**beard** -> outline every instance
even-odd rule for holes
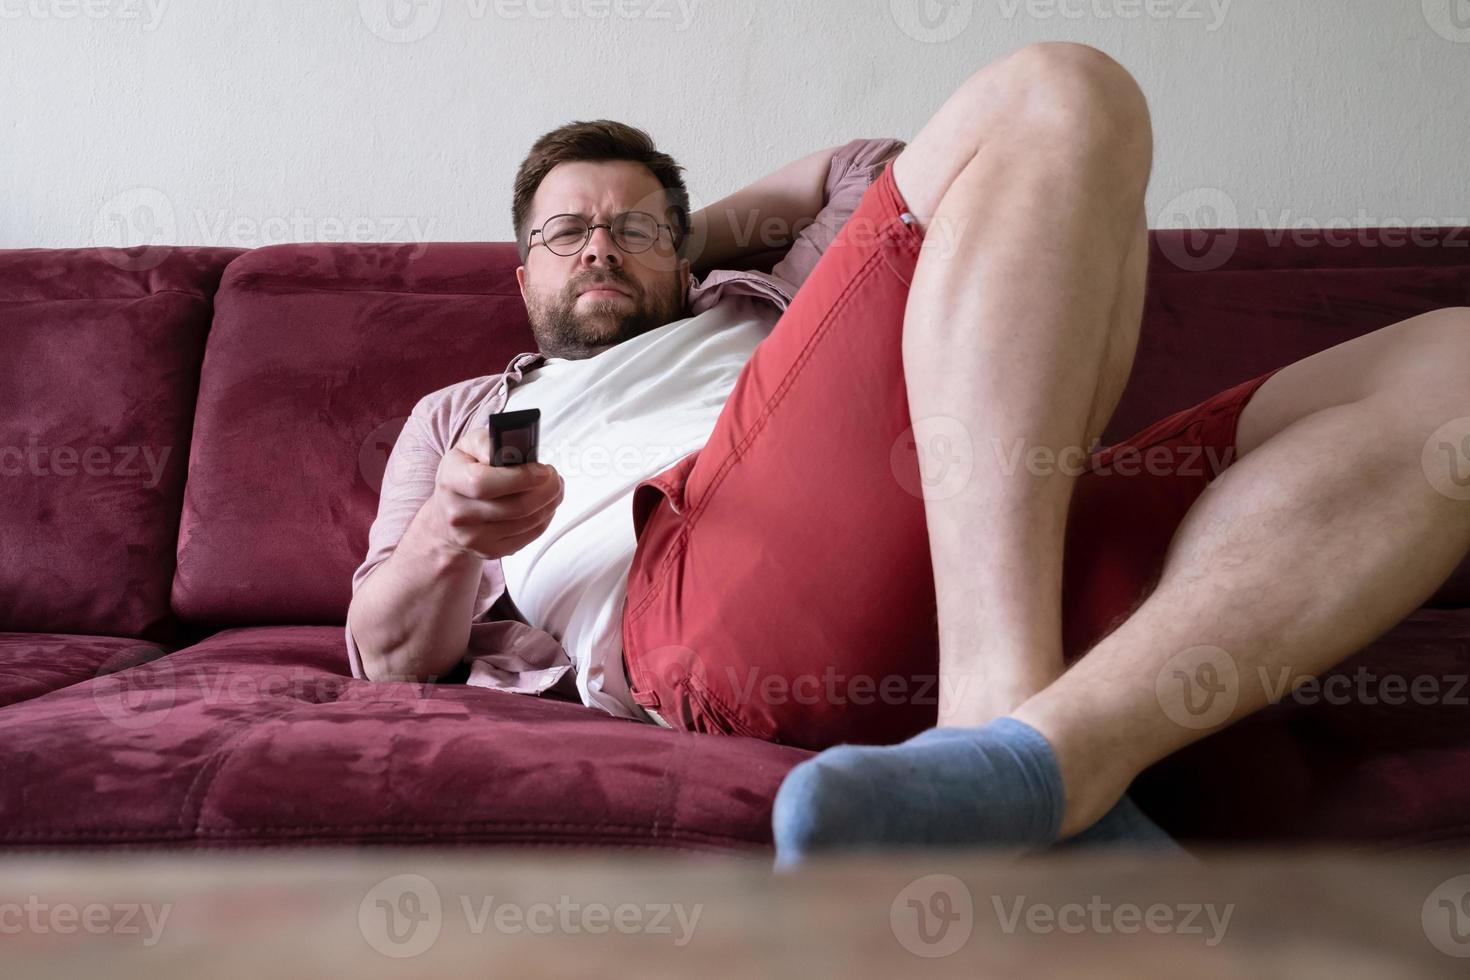
[[[589,358],[616,345],[685,316],[681,286],[676,278],[656,290],[643,290],[629,277],[617,275],[578,277],[550,295],[531,290],[527,307],[529,320],[540,351],[545,356],[577,360]],[[580,294],[583,289],[598,283],[623,289],[630,295],[629,299],[598,297],[583,300]]]

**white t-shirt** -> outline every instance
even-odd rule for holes
[[[573,662],[581,701],[617,716],[654,721],[632,698],[622,667],[621,618],[635,545],[631,501],[635,486],[705,445],[743,366],[780,317],[779,311],[768,304],[742,297],[723,301],[699,315],[668,323],[587,359],[550,358],[511,386],[506,410],[541,409],[538,460],[556,467],[565,482],[564,497],[548,529],[535,541],[500,561],[508,593],[528,622],[557,638]]]

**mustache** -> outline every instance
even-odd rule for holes
[[[591,288],[608,287],[617,287],[631,296],[637,296],[639,291],[632,282],[626,279],[614,276],[603,276],[583,279],[573,282],[570,286],[571,291],[575,296]]]

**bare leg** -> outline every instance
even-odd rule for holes
[[[1173,538],[1159,584],[1136,613],[1064,674],[1060,654],[1060,565],[1073,477],[984,466],[957,493],[925,499],[940,616],[941,727],[895,747],[837,746],[796,767],[784,782],[773,815],[780,862],[820,851],[852,847],[977,844],[1035,846],[1078,833],[1109,812],[1137,773],[1157,759],[1263,705],[1282,668],[1298,679],[1322,671],[1373,639],[1439,590],[1470,549],[1470,494],[1454,492],[1470,439],[1470,311],[1446,310],[1397,325],[1290,366],[1260,390],[1242,417],[1238,448],[1244,455],[1196,502]],[[1031,47],[978,74],[940,111],[951,131],[977,133],[972,147],[933,137],[934,123],[894,163],[899,189],[941,248],[921,254],[905,323],[904,363],[917,444],[924,445],[924,420],[943,416],[968,428],[980,463],[998,447],[1080,449],[1101,431],[1121,389],[1136,337],[1142,275],[1139,216],[1148,167],[1148,118],[1130,78],[1107,59],[1073,45]],[[1199,724],[1184,689],[1157,682],[1208,663],[1223,670],[1230,704],[1207,724]],[[1464,423],[1437,475],[1423,450],[1452,419]]]
[[[1083,450],[1100,435],[1126,384],[1136,343],[1143,301],[1147,245],[1143,198],[1151,162],[1151,132],[1144,98],[1123,68],[1092,48],[1048,43],[1023,49],[977,73],[952,97],[894,163],[895,181],[927,232],[906,307],[902,357],[924,481],[944,488],[928,471],[937,461],[923,452],[926,428],[939,418],[968,432],[976,468],[959,492],[926,495],[925,510],[936,585],[940,649],[940,725],[975,726],[1007,713],[1061,674],[1061,571],[1066,515]],[[1006,464],[1040,446],[1075,465],[1045,474]]]
[[[1159,584],[1137,611],[1054,683],[1012,713],[1045,735],[1056,751],[1068,797],[1061,835],[1079,832],[1107,811],[1144,767],[1265,705],[1284,673],[1295,681],[1328,669],[1396,624],[1436,592],[1470,551],[1470,502],[1446,491],[1465,462],[1461,439],[1470,432],[1470,310],[1452,309],[1427,314],[1351,341],[1283,369],[1256,394],[1243,413],[1239,433],[1240,459],[1211,484],[1187,515],[1171,542]],[[1221,701],[1214,716],[1183,700],[1203,694],[1188,682],[1207,662]],[[1436,430],[1458,418],[1466,421],[1450,440],[1450,456],[1423,452]]]

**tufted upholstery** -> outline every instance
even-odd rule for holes
[[[15,848],[447,843],[758,850],[769,846],[769,803],[783,775],[807,752],[748,739],[674,732],[614,719],[578,704],[454,685],[374,684],[350,678],[341,637],[351,574],[364,549],[382,467],[402,419],[427,391],[503,367],[511,354],[533,346],[514,280],[512,244],[294,245],[256,249],[0,251],[0,454],[0,467],[23,460],[0,480],[0,665],[0,845]],[[1139,799],[1172,831],[1192,840],[1325,840],[1405,846],[1470,839],[1470,735],[1461,681],[1470,671],[1470,610],[1423,610],[1337,671],[1365,694],[1308,701],[1294,696],[1156,766],[1139,785]],[[1277,241],[1269,232],[1155,233],[1144,331],[1135,372],[1109,434],[1114,439],[1266,369],[1429,308],[1470,304],[1470,230],[1426,234],[1429,244],[1391,247]],[[117,473],[39,474],[24,455],[30,443],[117,452],[126,445],[172,449],[153,483]],[[1433,682],[1436,698],[1392,704],[1388,677]]]

